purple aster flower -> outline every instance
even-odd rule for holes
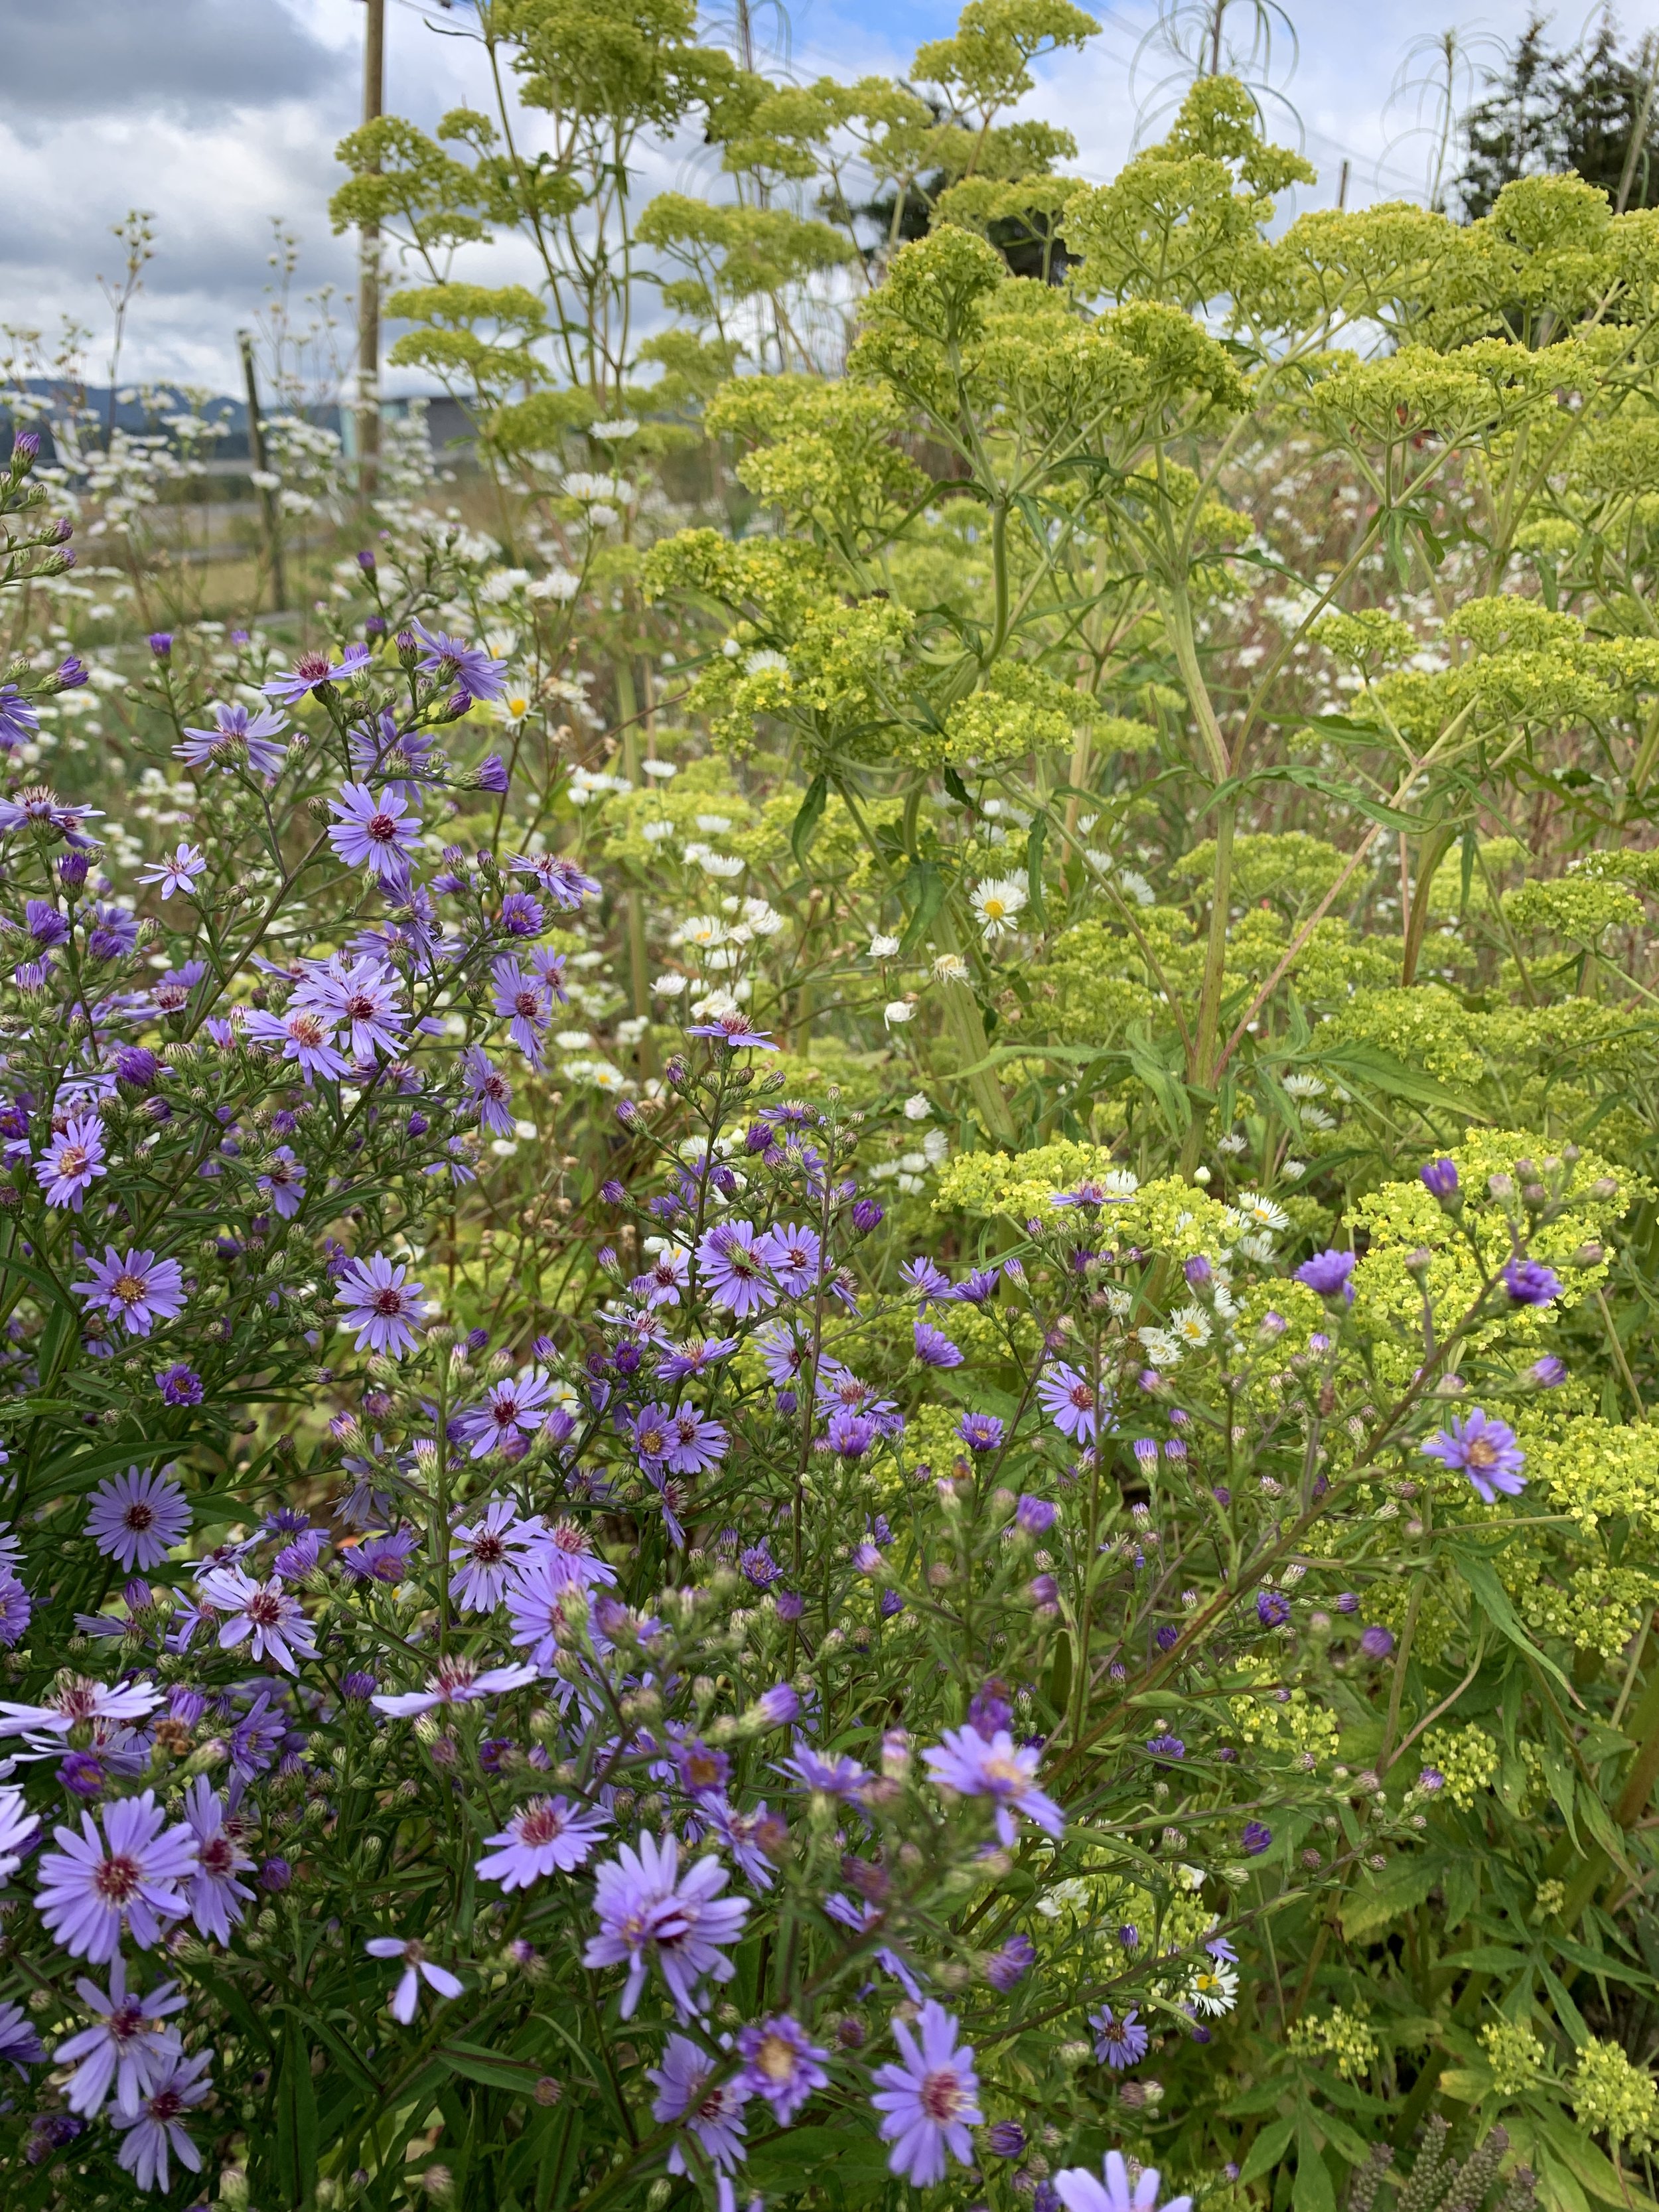
[[[11,1649],[20,1643],[27,1631],[32,1616],[32,1601],[26,1589],[9,1566],[0,1566],[0,1649]]]
[[[995,1415],[981,1413],[969,1413],[960,1417],[956,1425],[956,1433],[972,1452],[981,1454],[996,1450],[1002,1443],[1005,1431],[1003,1422]]]
[[[1448,1428],[1421,1445],[1422,1455],[1437,1459],[1449,1468],[1462,1471],[1482,1501],[1495,1504],[1498,1492],[1514,1497],[1526,1486],[1521,1471],[1526,1460],[1510,1426],[1476,1407],[1465,1417],[1453,1413]]]
[[[975,1269],[950,1291],[951,1299],[979,1306],[982,1304],[995,1293],[1002,1279],[1000,1269]]]
[[[567,1583],[589,1587],[616,1583],[616,1571],[594,1552],[589,1534],[579,1523],[563,1516],[534,1531],[538,1554],[549,1559],[555,1572]]]
[[[91,2118],[101,2112],[112,2092],[114,2111],[136,2115],[144,2097],[178,2055],[182,2045],[178,2030],[163,2023],[186,2002],[175,1982],[160,1983],[144,1996],[127,1990],[125,1962],[118,1954],[111,1966],[107,1994],[88,1978],[77,1978],[76,1989],[96,2023],[57,2045],[52,2056],[57,2067],[77,2062],[65,2098],[70,2110]]]
[[[852,1209],[851,1220],[854,1231],[861,1236],[871,1234],[884,1218],[884,1209],[876,1201],[867,1197],[858,1200]]]
[[[1511,1259],[1503,1269],[1503,1280],[1510,1300],[1517,1305],[1541,1307],[1551,1304],[1561,1292],[1562,1285],[1559,1278],[1550,1267],[1532,1260]]]
[[[755,1249],[764,1257],[778,1285],[789,1297],[800,1298],[809,1296],[817,1284],[821,1264],[821,1243],[818,1236],[808,1227],[788,1224],[774,1227],[757,1241]]]
[[[1054,1525],[1058,1516],[1058,1508],[1051,1502],[1028,1495],[1021,1495],[1016,1509],[1016,1523],[1022,1531],[1035,1537],[1045,1534]]]
[[[270,1855],[260,1863],[258,1877],[260,1888],[270,1894],[281,1894],[291,1886],[292,1870],[290,1862],[279,1855]]]
[[[465,1439],[471,1439],[471,1456],[477,1459],[504,1446],[517,1435],[530,1436],[544,1423],[553,1386],[543,1369],[534,1366],[520,1376],[503,1377],[490,1385],[482,1403],[461,1416],[454,1431]]]
[[[953,1369],[962,1364],[963,1356],[958,1346],[942,1331],[919,1318],[913,1325],[913,1342],[915,1358],[927,1367],[941,1370]]]
[[[507,872],[535,874],[543,892],[562,911],[578,910],[586,897],[599,896],[601,887],[597,880],[583,873],[574,864],[558,854],[546,854],[532,857],[515,856],[507,860]]]
[[[0,753],[7,753],[33,740],[39,732],[39,717],[34,707],[26,699],[13,683],[0,684]]]
[[[29,897],[25,903],[25,925],[27,933],[35,945],[43,951],[66,940],[70,931],[67,918],[51,902]]]
[[[1065,1437],[1081,1443],[1093,1443],[1097,1437],[1099,1416],[1103,1410],[1094,1385],[1075,1368],[1060,1362],[1045,1370],[1037,1384],[1037,1401]]]
[[[769,1812],[764,1800],[746,1812],[738,1812],[720,1799],[704,1799],[701,1809],[715,1838],[730,1851],[739,1870],[761,1891],[770,1890],[774,1878],[774,1862],[781,1858],[787,1847],[788,1827],[781,1815]]]
[[[155,1323],[175,1319],[185,1304],[182,1272],[177,1261],[158,1259],[152,1251],[131,1249],[122,1256],[112,1245],[106,1245],[103,1261],[88,1261],[91,1279],[70,1285],[76,1295],[84,1297],[90,1310],[102,1310],[130,1336],[148,1337]]]
[[[450,1594],[465,1613],[492,1613],[505,1597],[511,1576],[532,1554],[539,1524],[520,1521],[516,1504],[510,1497],[491,1499],[482,1517],[471,1524],[457,1527],[452,1538],[448,1559],[456,1569],[450,1583]]]
[[[342,1550],[341,1565],[357,1580],[395,1587],[404,1579],[411,1554],[418,1548],[419,1539],[412,1529],[405,1528],[374,1534],[356,1546]]]
[[[747,1900],[719,1897],[730,1876],[713,1856],[702,1857],[680,1875],[678,1844],[671,1835],[658,1842],[643,1833],[636,1848],[623,1845],[617,1859],[603,1863],[596,1871],[594,1904],[601,1927],[585,1948],[582,1962],[590,1968],[626,1964],[628,1972],[621,2004],[621,2018],[631,2019],[652,1966],[661,1974],[682,2020],[696,2008],[697,1985],[706,1973],[721,1984],[731,1979],[736,1969],[721,1948],[737,1942],[750,1909]]]
[[[246,1783],[273,1765],[287,1728],[282,1711],[275,1708],[268,1693],[261,1690],[248,1711],[232,1730],[228,1740],[233,1771]]]
[[[1419,1171],[1419,1179],[1427,1191],[1443,1204],[1456,1194],[1460,1186],[1458,1171],[1455,1164],[1448,1158],[1443,1157],[1425,1165]]]
[[[561,1796],[533,1798],[515,1809],[502,1832],[486,1839],[486,1856],[476,1862],[475,1871],[480,1879],[499,1884],[506,1892],[524,1888],[556,1871],[569,1874],[586,1864],[610,1823],[603,1814]]]
[[[198,1405],[203,1402],[204,1393],[202,1377],[183,1362],[174,1364],[158,1372],[155,1380],[162,1401],[172,1407],[187,1407]]]
[[[696,1250],[698,1264],[713,1303],[741,1319],[776,1304],[778,1293],[770,1278],[767,1243],[749,1221],[738,1220],[719,1224],[702,1237]]]
[[[96,1113],[71,1117],[62,1132],[53,1136],[46,1153],[35,1164],[34,1171],[50,1206],[82,1212],[84,1195],[94,1179],[106,1175],[102,1125]]]
[[[494,1067],[480,1048],[470,1045],[462,1057],[461,1073],[468,1099],[477,1112],[480,1127],[494,1136],[510,1136],[513,1133],[513,1116],[510,1110],[512,1091],[508,1079]]]
[[[118,2154],[118,2162],[143,2190],[166,2191],[171,2184],[170,2156],[191,2172],[201,2172],[201,2154],[183,2124],[182,2115],[208,2098],[212,2086],[206,2074],[213,2055],[210,2050],[191,2057],[176,2056],[144,2098],[137,2115],[130,2118],[117,2111],[112,2124],[125,2135]]]
[[[786,1681],[781,1681],[762,1694],[752,1709],[753,1718],[760,1724],[769,1729],[788,1725],[798,1717],[801,1710],[801,1699],[793,1686]]]
[[[1096,2057],[1115,2070],[1123,2070],[1138,2063],[1145,2057],[1151,2043],[1148,2029],[1138,2022],[1138,2011],[1132,2008],[1120,2019],[1115,2015],[1109,2005],[1103,2005],[1100,2011],[1088,2015],[1089,2023],[1096,2031]]]
[[[170,659],[173,642],[173,634],[165,632],[150,633],[146,641],[153,655],[158,661],[165,661]]]
[[[533,974],[526,974],[514,957],[502,957],[494,963],[491,974],[495,989],[494,1010],[497,1017],[509,1019],[508,1038],[533,1065],[541,1066],[544,1036],[551,1019],[553,993],[548,982]]]
[[[901,2053],[901,2062],[876,2068],[873,2079],[881,2085],[871,2102],[882,2115],[879,2134],[894,2146],[889,2159],[889,2170],[921,2187],[931,2187],[945,2179],[948,2152],[963,2166],[972,2164],[971,2128],[982,2123],[972,2046],[957,2045],[957,2022],[933,1999],[921,2005],[917,2020],[920,2041],[903,2021],[895,2018],[891,2030]]]
[[[144,885],[160,885],[161,899],[165,902],[176,890],[190,896],[196,880],[207,869],[206,857],[199,849],[181,840],[172,856],[159,862],[149,864],[140,872],[138,881]]]
[[[184,742],[173,748],[174,755],[193,766],[213,766],[228,772],[245,762],[254,772],[270,781],[281,769],[287,749],[275,740],[288,726],[285,715],[270,709],[260,709],[251,715],[246,706],[216,702],[210,708],[216,725],[211,730],[186,727]]]
[[[1255,1608],[1260,1623],[1265,1629],[1278,1629],[1290,1621],[1291,1610],[1290,1601],[1281,1592],[1263,1589],[1257,1593]]]
[[[344,1308],[343,1325],[357,1331],[356,1347],[398,1360],[416,1347],[417,1328],[423,1323],[425,1310],[422,1284],[406,1279],[408,1272],[404,1265],[394,1266],[384,1254],[374,1254],[367,1260],[352,1259],[340,1276],[336,1302]]]
[[[1165,1732],[1148,1741],[1146,1747],[1149,1753],[1156,1759],[1176,1760],[1184,1759],[1186,1747],[1183,1741],[1172,1734]]]
[[[139,920],[129,908],[101,902],[94,909],[92,919],[94,924],[86,942],[88,957],[101,961],[128,957],[137,948]]]
[[[739,2029],[736,2046],[745,2064],[740,2081],[744,2090],[762,2097],[771,2106],[778,2125],[787,2126],[814,2091],[827,2085],[830,2077],[822,2063],[829,2055],[826,2050],[814,2045],[797,2021],[787,2013]]]
[[[1361,1650],[1367,1656],[1376,1659],[1387,1658],[1395,1649],[1395,1639],[1391,1631],[1381,1626],[1370,1626],[1364,1629],[1359,1640]]]
[[[1443,1772],[1431,1765],[1425,1765],[1420,1770],[1417,1786],[1429,1795],[1436,1794],[1444,1787],[1445,1778]]]
[[[998,1951],[991,1954],[985,1964],[984,1975],[990,1985],[1005,1993],[1012,1991],[1036,1962],[1036,1952],[1030,1938],[1022,1934],[1016,1934],[1009,1938]]]
[[[323,684],[340,680],[349,681],[368,670],[371,661],[370,648],[359,641],[346,647],[339,664],[331,664],[326,653],[311,652],[301,654],[293,668],[267,681],[261,688],[265,695],[290,706]]]
[[[1008,2160],[1021,2158],[1027,2147],[1028,2140],[1024,2129],[1017,2121],[1005,2120],[993,2124],[986,2133],[986,2147],[996,2156]]]
[[[396,971],[377,957],[367,954],[349,963],[337,953],[326,962],[306,962],[304,976],[295,993],[289,1006],[320,1015],[331,1026],[347,1025],[349,1049],[355,1061],[371,1066],[377,1053],[394,1058],[402,1048],[401,1033],[408,1018],[398,1006],[402,983]]]
[[[940,1745],[925,1753],[926,1763],[934,1784],[966,1796],[988,1796],[994,1801],[998,1836],[1005,1845],[1012,1845],[1017,1833],[1016,1814],[1023,1814],[1053,1837],[1063,1833],[1065,1820],[1060,1808],[1036,1786],[1036,1775],[1041,1755],[1035,1747],[1017,1747],[1006,1729],[998,1729],[988,1741],[970,1725],[945,1734]]]
[[[307,1167],[287,1145],[276,1146],[264,1174],[258,1178],[258,1187],[281,1219],[292,1219],[300,1211],[304,1200]]]
[[[780,1048],[769,1036],[756,1030],[746,1015],[739,1010],[735,1009],[717,1016],[709,1022],[690,1025],[686,1033],[690,1036],[716,1039],[729,1050],[752,1048],[776,1051]]]
[[[130,1574],[136,1568],[147,1571],[161,1564],[189,1529],[193,1516],[180,1486],[152,1471],[132,1467],[123,1475],[106,1480],[93,1492],[85,1528],[104,1556],[115,1558]]]
[[[392,2018],[407,2027],[414,2019],[418,2002],[420,1984],[423,1980],[442,1999],[452,1999],[462,1994],[464,1984],[453,1973],[429,1961],[420,1942],[389,1936],[368,1939],[363,1948],[370,1957],[400,1961],[404,1967],[388,2004]]]
[[[1146,2167],[1132,2186],[1122,2154],[1114,2150],[1106,2154],[1103,2179],[1085,2168],[1061,2169],[1054,2178],[1054,2190],[1066,2212],[1157,2212],[1160,2175],[1156,2168]],[[1184,2196],[1170,2198],[1161,2212],[1190,2212],[1191,2197]]]
[[[658,2123],[684,2121],[716,2173],[723,2177],[746,2156],[745,2126],[740,2114],[748,2092],[733,2079],[711,2090],[708,2085],[720,2063],[683,2034],[671,2033],[665,2043],[661,2066],[647,2069],[647,2078],[657,2090],[651,2111]],[[672,2174],[684,2175],[688,2172],[683,2148],[678,2139],[668,2152],[667,2168]]]
[[[840,1753],[828,1759],[823,1757],[799,1734],[793,1740],[793,1756],[779,1764],[775,1770],[796,1782],[802,1788],[815,1794],[859,1802],[872,1778],[850,1757]]]
[[[337,1048],[337,1034],[323,1015],[313,1009],[295,1005],[281,1014],[255,1009],[246,1017],[246,1034],[254,1042],[281,1047],[281,1058],[296,1061],[307,1086],[315,1077],[337,1078],[349,1073],[350,1064]]]
[[[381,884],[398,889],[406,884],[415,840],[421,828],[418,815],[399,815],[392,793],[383,790],[378,801],[367,785],[349,781],[341,787],[339,798],[328,802],[337,819],[327,833],[337,857],[349,866],[366,866]]]
[[[929,1303],[943,1303],[949,1299],[951,1288],[948,1279],[930,1258],[921,1255],[904,1263],[899,1270],[900,1278],[910,1292],[920,1299],[925,1310]]]
[[[507,1588],[507,1601],[511,1625],[508,1640],[514,1648],[524,1650],[530,1662],[538,1668],[551,1669],[558,1658],[562,1638],[568,1638],[577,1609],[576,1599],[583,1585],[556,1552],[540,1547],[514,1576]]]
[[[870,1449],[878,1434],[877,1424],[868,1416],[842,1408],[832,1413],[826,1429],[826,1440],[831,1451],[845,1458],[856,1460]]]
[[[1242,1836],[1242,1847],[1246,1856],[1260,1856],[1271,1847],[1273,1840],[1273,1832],[1270,1827],[1258,1821],[1251,1820],[1245,1824]]]
[[[1529,1378],[1541,1388],[1555,1388],[1565,1382],[1568,1375],[1567,1366],[1558,1355],[1547,1354],[1535,1362],[1528,1371]]]
[[[26,2079],[25,2068],[45,2060],[46,2052],[36,2033],[20,2006],[8,2002],[0,2006],[0,2059],[10,2062]]]
[[[70,653],[60,663],[55,672],[55,688],[59,690],[82,688],[88,683],[88,669],[77,655]],[[65,555],[66,565],[73,565],[73,555]],[[62,526],[64,537],[70,535],[67,524]]]
[[[1356,1263],[1353,1253],[1328,1249],[1304,1262],[1294,1271],[1294,1279],[1324,1297],[1341,1297],[1349,1304],[1353,1300],[1350,1279]]]
[[[198,1577],[203,1602],[225,1617],[219,1629],[219,1648],[228,1650],[252,1637],[252,1654],[256,1660],[270,1659],[289,1674],[298,1674],[298,1659],[314,1660],[317,1656],[313,1629],[298,1600],[274,1577],[262,1584],[252,1580],[239,1565],[213,1568]]]
[[[197,1839],[197,1860],[187,1887],[191,1916],[201,1935],[228,1944],[232,1925],[241,1921],[246,1903],[252,1900],[252,1893],[236,1876],[252,1867],[252,1861],[241,1850],[234,1832],[227,1825],[228,1808],[206,1776],[197,1775],[185,1792],[185,1816]]]
[[[683,1403],[672,1415],[666,1463],[670,1471],[681,1475],[699,1474],[720,1463],[729,1446],[728,1431],[717,1420],[701,1418],[694,1407]]]
[[[115,1801],[104,1808],[102,1834],[91,1814],[82,1814],[82,1833],[60,1826],[53,1831],[59,1849],[41,1856],[36,1901],[42,1918],[61,1948],[94,1964],[109,1964],[116,1956],[125,1931],[140,1948],[152,1948],[163,1938],[163,1921],[183,1919],[189,1907],[179,1885],[191,1874],[196,1854],[195,1835],[186,1823],[169,1827],[151,1790],[139,1796]]]
[[[433,676],[438,684],[452,686],[470,702],[490,702],[504,696],[506,662],[492,659],[485,650],[448,635],[432,633],[417,619],[413,625],[414,633],[427,650],[416,664],[421,672]]]

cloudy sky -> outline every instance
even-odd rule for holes
[[[359,111],[362,0],[0,0],[0,173],[6,178],[6,220],[0,230],[0,325],[54,335],[66,316],[89,330],[88,375],[103,380],[110,317],[97,280],[117,276],[121,256],[110,228],[132,207],[154,215],[155,252],[131,317],[121,381],[161,376],[229,390],[236,381],[235,331],[262,307],[275,217],[301,238],[300,290],[352,285],[349,242],[331,237],[325,203],[339,176],[331,149]],[[1286,0],[1299,45],[1279,35],[1272,74],[1284,87],[1320,182],[1304,204],[1334,202],[1342,157],[1351,157],[1350,204],[1425,189],[1428,138],[1407,136],[1416,113],[1410,92],[1386,108],[1390,88],[1417,44],[1455,25],[1476,52],[1521,28],[1528,0],[1488,0],[1467,14],[1452,0]],[[1033,107],[1073,131],[1085,175],[1109,178],[1130,147],[1137,112],[1163,72],[1156,52],[1137,52],[1157,13],[1157,0],[1094,0],[1103,27],[1085,53],[1050,70]],[[955,8],[939,0],[788,0],[790,58],[797,75],[905,70],[917,42],[950,30]],[[465,99],[484,105],[477,48],[464,37],[467,0],[388,0],[388,106],[424,123]],[[654,182],[696,185],[697,160],[690,148],[665,149],[652,163]],[[1564,45],[1582,29],[1580,0],[1570,0],[1552,27]],[[1632,33],[1659,15],[1659,0],[1626,9]],[[515,273],[499,253],[476,273],[497,283]]]

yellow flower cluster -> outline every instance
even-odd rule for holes
[[[1659,2116],[1659,2094],[1648,2070],[1633,2064],[1616,2043],[1591,2037],[1580,2051],[1570,2087],[1574,2108],[1582,2124],[1591,2132],[1603,2134],[1616,2148],[1628,2142],[1633,2149],[1643,2150],[1650,2145]]]
[[[1547,2053],[1543,2044],[1526,2022],[1502,2019],[1484,2026],[1480,2037],[1492,2074],[1494,2090],[1502,2097],[1514,2097],[1534,2087],[1545,2066]]]
[[[1303,2017],[1291,2024],[1286,2040],[1291,2051],[1304,2057],[1334,2057],[1339,2076],[1345,2081],[1358,2081],[1368,2074],[1378,2054],[1378,2043],[1370,2027],[1368,2014],[1362,2008],[1348,2009],[1334,2005],[1326,2014]]]
[[[1472,1808],[1479,1794],[1490,1785],[1502,1762],[1498,1745],[1488,1733],[1474,1723],[1459,1729],[1442,1728],[1429,1731],[1423,1742],[1424,1764],[1437,1770],[1445,1778],[1445,1795],[1462,1811]]]

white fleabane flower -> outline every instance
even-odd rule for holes
[[[1282,1164],[1280,1172],[1286,1180],[1297,1181],[1306,1173],[1308,1164],[1302,1160],[1286,1159]]]
[[[1251,1261],[1264,1265],[1271,1263],[1274,1256],[1274,1248],[1271,1237],[1261,1232],[1254,1232],[1240,1237],[1237,1248],[1237,1251]]]
[[[1223,2015],[1233,2009],[1237,1999],[1238,1978],[1237,1972],[1224,1960],[1212,1958],[1194,1971],[1188,1989],[1188,2002],[1200,2012],[1212,2017]]]
[[[872,937],[870,946],[870,954],[872,958],[882,960],[891,958],[898,953],[901,939],[896,936],[879,933]]]
[[[1316,1097],[1324,1094],[1327,1085],[1317,1075],[1305,1073],[1292,1073],[1284,1078],[1284,1088],[1289,1095],[1298,1099]]]
[[[707,849],[697,854],[697,863],[706,873],[720,879],[732,879],[742,873],[747,864],[741,856],[720,854]]]
[[[716,946],[725,942],[726,933],[725,924],[715,915],[694,915],[687,920],[675,934],[678,941],[685,945],[702,948]]]
[[[902,999],[888,1003],[884,1011],[884,1021],[889,1028],[907,1023],[915,1018],[916,1008],[913,1002]]]
[[[988,942],[994,942],[1003,934],[1012,934],[1017,926],[1016,918],[1028,902],[1028,886],[1015,877],[981,879],[971,894],[970,902]]]
[[[659,820],[647,823],[641,825],[641,834],[646,842],[655,844],[669,837],[673,834],[674,826],[671,821]]]
[[[1230,1157],[1240,1155],[1248,1148],[1248,1139],[1243,1133],[1234,1132],[1218,1140],[1217,1150],[1220,1152]]]
[[[678,997],[688,988],[688,979],[683,975],[671,973],[657,977],[653,985],[653,993],[666,997]]]
[[[732,825],[731,818],[718,813],[699,813],[695,818],[696,827],[707,835],[718,835],[730,830]]]
[[[1149,1359],[1158,1367],[1170,1367],[1178,1363],[1183,1348],[1174,1335],[1164,1330],[1145,1326],[1134,1334]]]
[[[1241,1194],[1237,1205],[1237,1211],[1246,1223],[1254,1228],[1268,1230],[1276,1232],[1282,1231],[1288,1224],[1289,1218],[1283,1208],[1261,1194],[1248,1191]]]
[[[641,773],[653,779],[665,781],[672,779],[678,772],[678,764],[672,761],[647,758],[640,763]]]
[[[743,902],[743,912],[747,927],[755,935],[767,938],[778,934],[787,925],[785,917],[770,906],[764,898],[749,897]]]
[[[602,441],[621,442],[631,439],[638,434],[641,426],[637,420],[630,416],[623,416],[613,420],[592,423],[587,426],[587,434]]]
[[[567,605],[580,591],[580,578],[574,574],[561,568],[551,570],[545,575],[529,583],[526,587],[526,597],[538,600],[550,599]]]
[[[1188,1348],[1200,1348],[1209,1341],[1212,1333],[1210,1320],[1202,1309],[1195,1305],[1188,1305],[1170,1316],[1170,1333],[1179,1342]]]
[[[936,957],[931,965],[934,980],[943,983],[967,983],[969,972],[967,963],[961,955],[948,951]]]
[[[930,1102],[925,1094],[918,1092],[906,1098],[902,1109],[906,1118],[914,1121],[927,1119],[932,1110]]]
[[[753,676],[764,672],[778,672],[787,677],[789,673],[788,664],[784,655],[772,649],[762,648],[750,653],[744,660],[744,668],[745,675]]]

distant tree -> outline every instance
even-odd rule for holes
[[[1487,214],[1504,185],[1521,176],[1573,172],[1598,186],[1620,208],[1659,204],[1659,115],[1656,114],[1655,81],[1659,64],[1659,40],[1650,32],[1633,51],[1623,48],[1615,16],[1606,9],[1577,46],[1553,52],[1546,41],[1547,20],[1534,15],[1498,67],[1486,72],[1486,95],[1462,118],[1466,161],[1456,185],[1456,201],[1466,221]]]

